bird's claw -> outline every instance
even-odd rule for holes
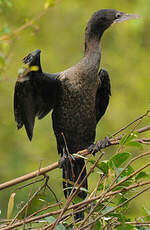
[[[61,158],[60,158],[58,162],[58,167],[60,168],[64,168],[62,167],[66,164],[69,164],[71,160],[72,161],[75,161],[75,157],[74,156],[70,154],[68,156],[68,154],[64,148],[63,149],[63,154]]]
[[[91,144],[88,148],[88,152],[92,153],[95,157],[95,153],[106,147],[110,146],[111,144],[111,143],[108,137],[105,137],[104,140],[100,141],[99,142],[98,140],[96,144]]]

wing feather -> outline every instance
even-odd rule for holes
[[[104,114],[108,106],[111,93],[111,88],[110,79],[107,71],[102,69],[101,69],[99,73],[100,82],[99,86],[97,90],[96,97],[96,118],[97,124],[101,118]]]

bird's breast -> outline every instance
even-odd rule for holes
[[[72,149],[72,151],[76,151],[83,148],[87,146],[94,141],[95,136],[96,122],[96,116],[95,101],[97,86],[97,82],[95,81],[90,85],[85,81],[81,79],[74,79],[65,77],[62,81],[62,94],[59,98],[53,112],[53,125],[55,134],[58,142],[60,133],[64,133],[70,148],[71,149],[73,145],[75,149]]]

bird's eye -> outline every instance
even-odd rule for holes
[[[116,19],[120,18],[121,16],[121,14],[119,13],[116,14]]]

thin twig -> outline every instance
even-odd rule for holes
[[[29,21],[19,27],[13,31],[7,34],[0,37],[0,41],[6,40],[10,40],[12,36],[13,38],[14,34],[16,36],[22,31],[33,25],[33,23],[39,19],[43,16],[48,12],[48,9],[45,9],[40,12],[34,17]]]
[[[109,197],[117,194],[124,191],[128,191],[135,188],[140,187],[145,185],[150,184],[150,181],[146,181],[144,182],[138,183],[134,185],[132,185],[122,189],[123,190],[119,190],[112,192],[111,192],[107,194],[106,195],[107,199]],[[62,209],[55,211],[40,215],[40,216],[33,217],[31,216],[24,220],[27,223],[25,224],[29,223],[45,218],[49,216],[52,216],[57,215],[61,213]],[[94,201],[99,199],[101,197],[99,196],[92,198],[88,200],[85,200],[77,204],[69,206],[68,208],[68,212],[71,209],[75,209],[79,207],[82,208],[84,204],[84,207],[87,208],[88,204],[89,204]],[[11,226],[9,226],[1,229],[4,230],[8,230],[22,225],[23,223],[23,221],[20,221],[16,223]],[[54,205],[50,206],[53,207],[53,206]],[[38,210],[41,211],[43,210]],[[44,208],[43,209],[44,211]],[[64,216],[63,217],[64,219]]]
[[[36,177],[42,175],[55,169],[58,168],[58,162],[56,162],[46,167],[40,169],[40,171],[38,170],[35,171],[25,175],[9,181],[4,183],[0,184],[0,190],[2,190],[8,187],[10,187],[23,182]],[[111,145],[115,145],[119,144],[121,139],[122,139],[123,135],[119,136],[120,137],[110,139],[110,140]],[[150,125],[146,126],[135,131],[139,132],[137,133],[142,133],[150,130]],[[76,153],[83,156],[86,156],[91,153],[89,153],[88,149],[85,149],[78,152]],[[144,140],[142,139],[137,139],[138,142],[142,142]],[[149,140],[146,141],[146,145],[147,144]]]
[[[140,158],[145,156],[150,155],[150,151],[148,152],[141,154],[138,156],[130,160],[126,167],[124,167],[124,168],[114,180],[111,184],[106,190],[105,192],[100,195],[100,198],[96,205],[90,210],[89,214],[85,217],[80,226],[80,229],[88,219],[93,212],[94,212],[95,208],[99,205],[102,200],[106,195],[107,193],[123,183],[124,182],[131,178],[138,173],[147,167],[150,166],[150,162],[149,162],[137,170],[117,183],[115,185],[115,183],[118,179],[123,171],[132,163],[136,160]]]
[[[62,205],[62,202],[58,201],[60,202],[58,202],[54,204],[49,205],[37,211],[29,216],[27,217],[30,218],[32,217],[35,216],[41,212],[48,210],[48,209],[56,207]]]
[[[147,110],[145,114],[142,115],[136,119],[125,126],[118,131],[111,135],[110,138],[114,137],[115,136],[121,132],[126,129],[137,121],[141,120],[142,119],[147,116],[148,116],[148,115],[150,111],[150,110]]]
[[[129,224],[137,226],[150,226],[150,221],[148,222],[126,222],[126,224]]]
[[[11,221],[10,225],[11,225],[15,222],[18,217],[26,208],[27,206],[28,208],[28,206],[36,195],[45,187],[45,183],[47,183],[47,180],[43,185],[39,187],[35,193],[34,193],[26,203],[16,215],[12,221]]]

